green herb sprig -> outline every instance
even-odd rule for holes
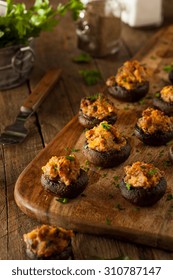
[[[129,191],[131,189],[131,185],[128,183],[126,183],[126,187]]]
[[[100,71],[99,71],[95,69],[91,70],[86,69],[84,70],[80,70],[79,73],[83,78],[86,84],[89,86],[97,84],[99,81],[100,79],[101,81],[101,75]]]
[[[148,173],[149,175],[153,175],[157,173],[157,170],[155,169],[151,169],[153,170],[149,170]]]
[[[159,98],[160,97],[160,93],[158,91],[156,94],[155,92],[155,97]]]
[[[58,198],[55,200],[61,203],[64,204],[68,203],[68,198]]]
[[[102,122],[101,125],[104,129],[109,130],[110,130],[111,127],[108,123]]]
[[[62,16],[64,16],[67,11],[69,11],[72,13],[73,19],[77,19],[79,12],[83,9],[83,5],[80,0],[70,0],[64,5],[60,4],[55,8],[52,7],[48,0],[35,0],[35,3],[28,10],[24,3],[20,3],[14,4],[13,0],[7,0],[7,10],[5,14],[0,17],[0,49],[8,46],[24,44],[28,44],[29,40],[34,37],[38,37],[42,31],[51,31],[59,22]]]
[[[66,158],[67,159],[70,161],[74,161],[75,158],[73,157],[75,156],[67,155]]]
[[[77,56],[73,57],[73,62],[78,63],[89,63],[92,59],[90,55],[86,53],[82,53]]]
[[[173,71],[173,64],[169,64],[171,65],[165,65],[163,68],[164,71],[169,73],[169,72]]]

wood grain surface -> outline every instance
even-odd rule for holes
[[[172,63],[173,57],[172,47],[173,35],[173,26],[169,26],[155,35],[147,47],[140,51],[136,57],[148,66],[150,73],[150,90],[148,95],[138,103],[131,104],[118,102],[110,96],[111,99],[117,108],[118,118],[117,125],[122,133],[130,138],[132,149],[130,156],[126,162],[115,168],[109,169],[101,169],[92,165],[87,162],[82,153],[82,148],[85,139],[83,129],[78,122],[77,116],[70,121],[55,137],[36,157],[26,168],[19,177],[16,183],[14,193],[16,202],[20,209],[29,216],[33,217],[42,222],[53,224],[67,228],[73,229],[78,232],[103,235],[108,235],[120,239],[166,249],[173,250],[173,205],[172,201],[167,199],[168,195],[173,194],[172,183],[173,178],[171,172],[172,168],[168,156],[169,145],[158,147],[149,147],[140,142],[134,135],[134,126],[143,109],[152,105],[152,96],[161,89],[164,85],[169,84],[168,75],[162,68],[166,65]],[[88,169],[89,183],[83,195],[64,204],[57,201],[57,198],[43,190],[40,182],[41,168],[45,164],[53,154],[58,156],[69,153],[72,148],[79,150],[76,154],[79,158],[80,162],[83,167]],[[124,173],[123,168],[124,165],[133,163],[137,160],[151,162],[161,169],[165,171],[165,175],[168,185],[166,194],[158,203],[151,207],[143,208],[135,207],[121,197],[118,184]],[[114,176],[118,176],[118,180],[114,180]],[[105,88],[103,84],[100,88]]]

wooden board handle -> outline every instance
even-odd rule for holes
[[[59,69],[52,69],[48,71],[41,80],[28,97],[25,101],[21,107],[21,111],[24,112],[32,112],[36,110],[43,100],[47,95],[53,88],[59,79],[62,71]]]

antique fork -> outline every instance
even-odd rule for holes
[[[20,111],[16,118],[15,122],[9,126],[7,126],[4,130],[4,131],[0,136],[0,144],[16,144],[21,142],[25,139],[28,134],[28,130],[25,127],[25,123],[28,118],[34,113],[48,93],[52,90],[55,85],[60,77],[61,73],[61,69],[50,69],[44,76],[38,84],[24,102],[22,106],[20,107]]]

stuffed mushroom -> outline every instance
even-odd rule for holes
[[[166,114],[171,115],[173,114],[173,85],[169,85],[162,88],[162,89],[153,100],[153,105],[162,111]]]
[[[140,206],[150,206],[154,204],[162,198],[166,191],[167,183],[164,176],[164,172],[161,171],[152,164],[141,162],[137,161],[139,162],[136,162],[131,165],[129,165],[124,168],[125,172],[125,175],[120,184],[120,190],[123,197],[127,200],[133,204]]]
[[[97,94],[92,96],[86,97],[81,100],[79,113],[78,117],[80,124],[86,128],[91,128],[104,120],[106,120],[108,123],[113,124],[115,123],[117,118],[116,109],[113,103],[106,97],[102,94]]]
[[[138,119],[137,123],[135,127],[135,135],[144,143],[148,145],[154,146],[158,146],[166,144],[168,142],[173,139],[173,118],[166,115],[161,111],[156,109],[150,108],[146,108],[142,113],[142,117]]]
[[[116,98],[123,101],[130,102],[135,102],[139,100],[145,96],[148,92],[149,90],[149,86],[148,75],[146,67],[142,65],[136,60],[131,60],[133,61],[126,61],[118,70],[117,74],[107,79],[106,84],[110,93],[111,94]]]
[[[48,259],[64,260],[68,260],[73,258],[73,255],[71,243],[71,239],[74,235],[72,230],[66,230],[62,228],[48,225],[42,225],[23,235],[23,237],[26,247],[26,253],[29,258],[31,259],[50,260]]]
[[[85,132],[86,139],[85,146],[84,144],[83,152],[87,159],[92,163],[97,166],[103,167],[106,168],[116,166],[121,163],[125,161],[129,156],[130,155],[131,147],[128,139],[120,134],[118,130],[115,126],[108,124],[109,123],[105,121],[103,122],[102,122],[97,126]]]
[[[58,157],[54,156],[50,159],[46,165],[42,167],[43,175],[42,173],[41,179],[41,183],[45,190],[52,192],[55,195],[65,198],[74,198],[84,191],[88,182],[88,176],[86,172],[82,169],[80,167],[79,161],[75,155],[69,155],[65,156],[62,156]]]

